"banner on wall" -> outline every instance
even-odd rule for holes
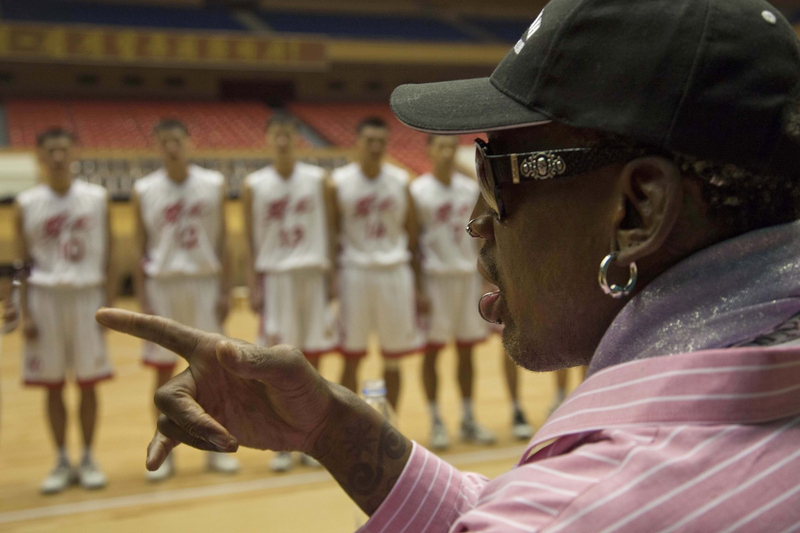
[[[269,68],[315,70],[325,69],[328,64],[325,42],[311,39],[258,36],[241,36],[228,34],[161,31],[143,31],[128,29],[92,28],[18,24],[0,24],[0,60],[76,63],[84,64],[89,63],[133,64],[149,66],[183,66],[199,68]]]

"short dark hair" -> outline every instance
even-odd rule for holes
[[[58,138],[68,138],[72,144],[76,141],[76,137],[71,131],[59,126],[55,126],[44,130],[37,134],[36,141],[36,146],[41,148],[47,140]]]
[[[157,135],[158,133],[169,130],[178,129],[188,136],[189,136],[189,132],[188,128],[185,123],[178,119],[174,118],[163,118],[155,124],[153,130],[153,134]]]
[[[360,134],[365,128],[369,127],[385,129],[388,129],[388,123],[383,118],[376,116],[370,116],[362,119],[358,124],[356,130],[357,134]]]
[[[298,129],[299,125],[299,121],[292,115],[285,111],[275,111],[270,117],[267,121],[265,129],[268,130],[273,126],[278,125],[285,125],[295,127],[293,128]]]

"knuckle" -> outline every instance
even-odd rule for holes
[[[160,411],[164,411],[168,409],[172,405],[173,401],[173,396],[170,390],[165,387],[160,387],[162,388],[157,389],[154,395],[154,403]]]

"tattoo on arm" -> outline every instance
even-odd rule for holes
[[[390,490],[398,479],[397,475],[387,477],[384,472],[388,462],[397,460],[403,457],[407,448],[407,441],[390,423],[384,422],[380,430],[380,434],[377,439],[366,432],[367,426],[357,427],[361,424],[355,424],[347,430],[347,437],[344,443],[348,454],[357,460],[346,476],[350,491],[361,496],[371,496],[383,483],[387,483]]]

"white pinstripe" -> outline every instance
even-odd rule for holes
[[[771,441],[777,438],[784,432],[793,426],[800,422],[800,418],[796,418],[761,440],[743,450],[735,455],[707,470],[700,475],[694,477],[689,481],[674,488],[662,496],[651,501],[646,505],[641,506],[637,510],[601,531],[601,533],[604,533],[623,526],[647,512],[669,500],[682,492],[721,471],[742,459],[751,453],[761,448]]]
[[[425,465],[427,464],[428,456],[426,453],[422,466],[419,471],[416,479],[411,489],[407,493],[405,498],[402,503],[395,511],[395,512],[386,523],[386,525],[379,531],[383,532],[386,531],[389,526],[394,520],[397,516],[399,512],[403,509],[408,500],[413,493],[421,478],[423,473],[425,472]]]
[[[446,498],[447,493],[453,476],[453,469],[450,469],[447,483],[439,502],[434,510],[431,514],[428,521],[423,528],[422,531],[426,531],[433,519],[437,514],[439,509]]]
[[[753,477],[745,483],[728,492],[724,493],[688,515],[670,527],[661,531],[660,533],[667,533],[678,530],[681,526],[696,518],[722,502],[732,497],[766,477],[784,465],[797,459],[800,455],[800,451],[798,451],[769,467],[758,475]]]
[[[739,528],[745,524],[751,521],[772,508],[778,505],[800,491],[800,485],[797,485],[791,490],[785,493],[779,497],[753,511],[738,521],[721,532],[719,533],[729,533]]]
[[[472,511],[471,514],[487,517],[493,521],[500,522],[510,525],[518,529],[532,533],[536,533],[538,530],[538,528],[534,527],[511,520],[502,516],[482,511]]]

